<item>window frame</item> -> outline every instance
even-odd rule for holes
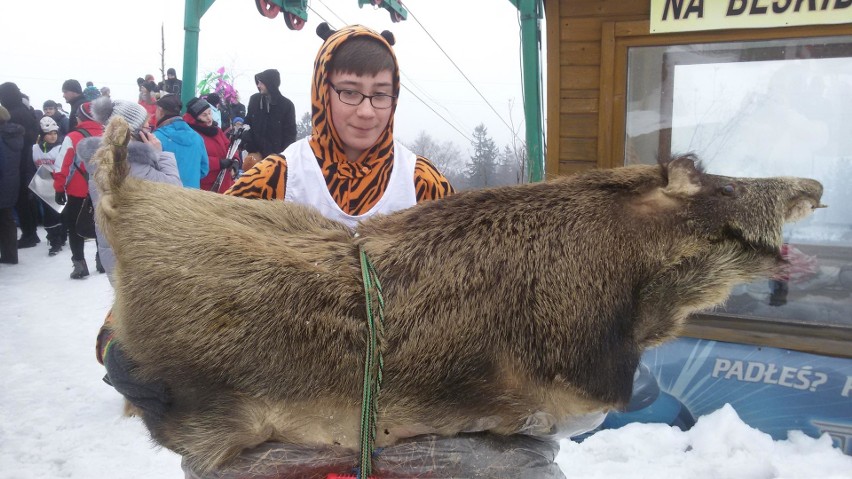
[[[624,166],[627,105],[628,50],[633,47],[703,44],[836,36],[852,36],[852,24],[813,26],[769,29],[712,31],[651,35],[649,20],[636,21],[603,22],[601,34],[601,65],[598,134],[598,152],[599,166],[611,168]],[[852,358],[852,327],[748,316],[716,312],[693,315],[685,326],[682,336],[704,339],[782,348],[823,355]]]

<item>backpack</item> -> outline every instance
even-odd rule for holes
[[[75,154],[73,162],[70,168],[69,174],[66,180],[65,185],[66,190],[72,179],[73,175],[76,171],[80,171],[80,173],[86,181],[88,183],[89,176],[87,171],[80,170],[80,166],[79,165],[81,160],[77,154],[76,147],[75,148]],[[83,135],[83,139],[88,138],[92,136],[87,130],[81,128],[73,130]]]

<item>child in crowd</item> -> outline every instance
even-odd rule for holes
[[[43,166],[54,172],[61,167],[62,160],[60,156],[62,144],[64,138],[60,133],[60,127],[51,117],[45,116],[40,121],[40,133],[36,143],[33,147],[33,161],[37,169]],[[61,251],[67,240],[67,231],[62,222],[61,215],[45,202],[40,199],[40,205],[43,212],[44,225],[47,235],[49,249],[48,256],[54,256]]]

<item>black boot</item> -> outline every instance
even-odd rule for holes
[[[40,238],[35,233],[30,235],[24,235],[17,241],[17,245],[18,249],[28,248],[30,247],[34,247],[40,242]]]
[[[62,238],[61,229],[61,225],[57,225],[50,227],[46,228],[47,234],[47,239],[49,246],[49,256],[54,256],[62,251],[62,247],[64,242]]]
[[[100,260],[99,253],[96,253],[96,270],[100,273],[105,273],[105,270]]]
[[[81,279],[89,275],[87,264],[85,259],[81,260],[72,260],[74,268],[70,276],[71,279]]]

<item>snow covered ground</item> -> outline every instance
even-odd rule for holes
[[[44,231],[39,231],[43,242],[36,247],[19,251],[19,265],[0,265],[0,325],[0,479],[61,478],[83,479],[182,478],[179,456],[152,445],[140,420],[121,417],[123,401],[113,389],[101,381],[103,369],[95,360],[94,339],[112,300],[112,291],[105,275],[94,272],[94,241],[86,243],[86,254],[92,275],[83,281],[70,280],[71,265],[69,248],[56,257],[48,257]],[[580,444],[564,441],[557,460],[568,478],[618,478],[759,479],[778,478],[801,479],[852,479],[852,459],[833,447],[827,435],[817,440],[793,431],[787,441],[776,441],[743,423],[732,408],[727,407],[700,419],[692,430],[685,432],[660,424],[632,424],[618,430],[602,431]]]

